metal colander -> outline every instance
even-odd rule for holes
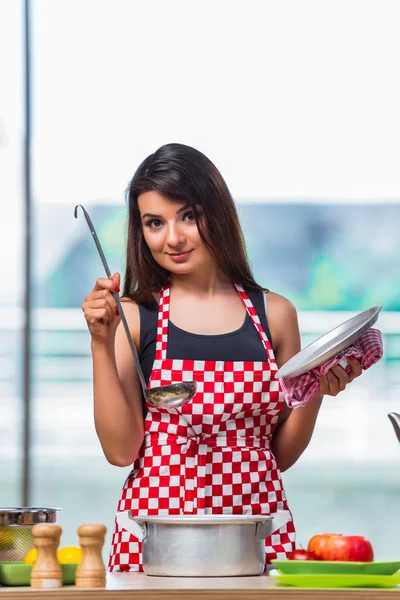
[[[33,526],[40,523],[56,523],[56,512],[61,509],[55,508],[33,508],[29,507],[5,508],[0,508],[0,562],[22,561],[28,551],[34,547],[32,531]]]

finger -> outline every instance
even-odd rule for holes
[[[118,273],[114,273],[112,276],[112,281],[114,282],[115,286],[115,290],[118,294],[120,290],[120,274]]]
[[[92,308],[85,312],[85,317],[89,325],[95,325],[101,323],[109,323],[112,319],[112,318],[106,308]]]
[[[115,286],[115,290],[118,294],[120,291],[120,274],[118,273],[114,273],[111,278],[113,281]],[[117,307],[115,310],[115,313],[118,317],[119,315],[119,311]]]
[[[91,304],[95,301],[99,300],[100,299],[105,299],[109,303],[111,307],[115,310],[116,304],[116,302],[113,294],[108,290],[103,289],[93,292],[86,297],[85,300],[86,303]]]
[[[94,292],[104,289],[109,290],[109,291],[118,293],[119,292],[119,288],[115,283],[113,279],[103,278],[98,278],[95,285],[93,289],[93,293]]]
[[[344,369],[339,365],[332,367],[331,372],[337,377],[339,384],[339,391],[343,391],[348,383],[348,375],[345,369]]]
[[[320,386],[319,393],[324,395],[325,394],[329,394],[329,383],[327,378],[326,375],[322,375],[321,377],[320,375]]]
[[[352,357],[348,357],[348,362],[350,366],[351,370],[351,372],[349,375],[349,382],[354,380],[354,379],[362,374],[362,366],[360,362],[356,359]]]
[[[338,394],[339,390],[339,381],[337,377],[333,374],[331,370],[329,370],[326,374],[327,379],[328,381],[329,391],[329,395],[335,396]]]
[[[319,379],[319,393],[325,395],[326,393],[329,397],[331,395],[331,391],[329,387],[329,381],[327,375],[322,375]]]
[[[113,318],[115,314],[115,302],[109,293],[108,295],[110,302],[107,297],[105,299],[104,297],[84,303],[82,307],[86,317],[86,313],[90,314],[90,311],[94,309],[95,310],[105,309],[109,315],[109,319]]]

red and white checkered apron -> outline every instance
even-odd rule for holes
[[[149,382],[150,388],[182,381],[197,381],[197,391],[192,400],[181,408],[157,408],[148,404],[144,441],[138,458],[124,485],[117,512],[130,510],[137,515],[222,514],[251,514],[260,515],[288,509],[280,472],[269,446],[283,403],[278,380],[274,377],[277,369],[273,350],[249,297],[241,286],[235,285],[266,350],[266,362],[181,360],[167,357],[170,288],[168,283],[163,289],[160,298],[155,361]],[[109,562],[110,571],[142,571],[140,542],[116,523],[113,534]],[[295,546],[295,531],[292,519],[286,525],[266,539],[267,562],[274,558],[284,558]]]

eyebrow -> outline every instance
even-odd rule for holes
[[[156,218],[161,218],[161,215],[152,213],[145,213],[141,218],[149,217]],[[179,214],[188,208],[192,207],[191,206],[190,203],[188,203],[182,207],[177,211],[176,210],[176,214]]]
[[[180,208],[176,213],[177,214],[179,214],[188,208],[191,208],[191,204],[189,203],[187,203],[187,204]]]

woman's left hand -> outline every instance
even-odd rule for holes
[[[320,386],[319,393],[323,395],[335,396],[345,389],[348,383],[350,383],[356,378],[360,376],[362,372],[362,368],[360,362],[354,358],[349,358],[348,362],[351,368],[350,374],[342,367],[338,365],[330,369],[325,375],[320,377]]]

